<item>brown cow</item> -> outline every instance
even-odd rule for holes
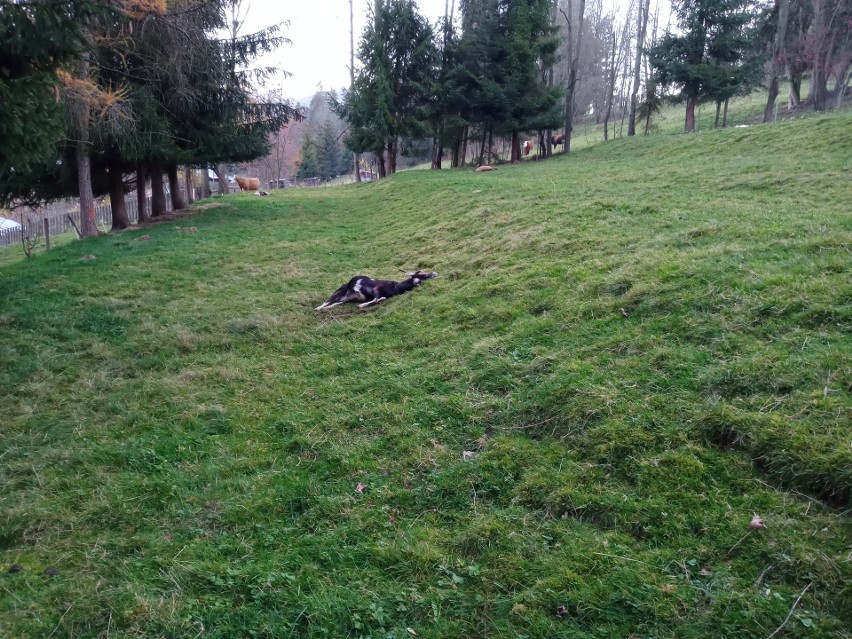
[[[259,178],[254,178],[240,177],[238,176],[234,178],[241,190],[246,191],[257,191],[260,187],[260,182]]]
[[[529,155],[533,148],[533,144],[531,141],[527,140],[528,141],[524,141],[522,147],[524,157],[525,156]]]
[[[551,142],[552,146],[555,146],[562,145],[564,149],[565,141],[565,136],[561,134],[551,136]]]
[[[496,170],[497,169],[493,167],[488,165],[483,165],[476,168],[474,172],[484,172]]]

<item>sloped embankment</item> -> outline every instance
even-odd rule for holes
[[[850,113],[787,124],[671,137],[611,141],[552,161],[504,167],[493,173],[413,171],[360,187],[289,190],[266,198],[232,195],[228,207],[198,213],[192,232],[172,223],[69,245],[28,263],[4,267],[0,283],[0,428],[0,561],[22,568],[2,580],[0,636],[254,636],[745,637],[789,636],[847,637],[850,621],[848,512],[852,440],[849,344],[850,312]],[[437,269],[441,277],[365,312],[342,306],[322,315],[311,309],[356,272],[385,278],[418,267]]]

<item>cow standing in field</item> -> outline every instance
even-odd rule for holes
[[[522,148],[524,156],[528,156],[532,150],[533,148],[533,143],[529,140],[523,142]]]
[[[257,191],[260,187],[260,182],[259,178],[252,178],[242,177],[236,176],[235,180],[239,186],[242,191]]]
[[[552,146],[562,145],[564,150],[565,140],[565,135],[560,134],[558,135],[553,135],[551,138],[551,142]]]

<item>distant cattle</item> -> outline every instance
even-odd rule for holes
[[[565,140],[565,136],[560,134],[561,135],[553,135],[551,138],[551,144],[554,146],[563,145],[563,149],[564,148]]]
[[[483,165],[476,168],[474,172],[484,172],[496,170],[494,167],[487,165]]]
[[[527,140],[528,141],[524,141],[522,147],[523,151],[523,155],[527,156],[531,152],[533,148],[533,144],[531,141]]]
[[[242,177],[236,176],[235,180],[242,191],[257,191],[260,187],[260,182],[259,178],[252,178]]]

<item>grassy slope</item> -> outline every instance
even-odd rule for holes
[[[0,271],[0,381],[3,449],[0,456],[0,562],[22,564],[24,572],[0,577],[0,637],[56,637],[405,637],[407,626],[423,637],[760,637],[777,629],[807,587],[779,637],[850,637],[849,520],[852,392],[849,360],[852,113],[775,126],[608,142],[555,161],[503,168],[494,173],[412,171],[381,182],[349,187],[280,192],[263,199],[239,195],[191,220],[74,244]],[[442,277],[368,312],[344,307],[322,315],[310,310],[355,272],[393,278],[396,268],[434,267]],[[767,529],[747,533],[753,512],[766,519]]]
[[[761,124],[768,96],[764,89],[758,89],[748,95],[734,97],[730,100],[727,123],[729,128]],[[681,103],[671,104],[665,101],[661,106],[661,111],[652,118],[652,135],[680,135],[684,132],[685,104]],[[577,123],[571,149],[580,149],[603,141],[603,124],[596,125],[593,120]],[[818,116],[811,108],[804,107],[788,114],[786,102],[790,84],[782,82],[779,89],[779,98],[776,103],[777,107],[776,116],[778,122],[791,121]],[[715,103],[710,103],[699,104],[695,114],[697,131],[712,131],[715,124]],[[620,112],[614,124],[610,122],[609,133],[610,137],[615,137],[614,130],[621,135],[626,135],[627,124],[626,119],[622,122]],[[644,131],[644,123],[637,123],[637,130],[641,136]],[[808,93],[807,79],[802,89],[803,96]]]

